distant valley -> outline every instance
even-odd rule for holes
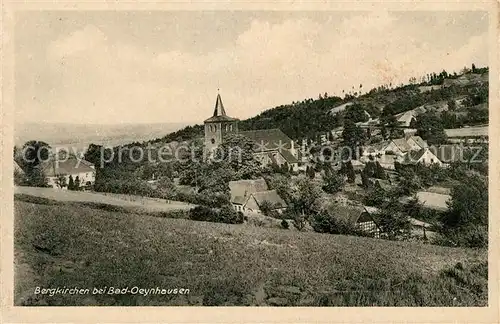
[[[110,125],[96,124],[77,124],[55,123],[27,123],[23,124],[16,124],[14,131],[14,144],[21,147],[26,141],[33,140],[40,140],[46,142],[53,147],[60,146],[71,147],[78,151],[84,151],[90,143],[113,146],[135,142],[141,142],[163,137],[168,134],[182,128],[188,124],[184,123],[164,123],[142,124],[114,124]]]

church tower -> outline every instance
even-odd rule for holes
[[[218,94],[216,100],[213,116],[204,121],[205,129],[205,148],[209,151],[213,151],[216,147],[222,143],[224,139],[227,134],[233,134],[238,133],[238,119],[227,116],[222,102],[220,94]]]

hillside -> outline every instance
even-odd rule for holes
[[[463,71],[459,74],[449,74],[445,71],[438,74],[434,73],[426,75],[419,84],[415,80],[410,80],[408,84],[394,85],[382,85],[365,92],[359,91],[346,93],[343,98],[321,94],[316,98],[307,98],[299,102],[295,102],[268,109],[254,117],[240,121],[239,128],[243,130],[279,128],[293,140],[300,140],[306,138],[314,138],[335,128],[343,125],[344,114],[333,114],[329,112],[334,108],[347,103],[355,103],[375,118],[385,115],[394,115],[423,106],[442,105],[446,106],[449,100],[461,100],[465,98],[471,102],[470,107],[483,103],[487,104],[488,88],[488,67],[480,69]],[[203,136],[203,125],[193,125],[152,141],[157,142],[184,141]],[[459,126],[467,125],[474,122],[474,118],[459,124]],[[455,128],[448,124],[445,128]],[[455,114],[460,114],[460,108]],[[482,119],[479,123],[485,123]],[[231,110],[228,108],[229,115]]]
[[[460,306],[485,305],[487,297],[487,251],[439,247],[414,243],[394,242],[365,238],[260,228],[247,225],[233,225],[164,218],[91,208],[68,203],[38,204],[15,201],[15,262],[16,272],[15,305],[294,305],[343,306],[361,305],[394,306]],[[191,292],[187,295],[86,295],[82,296],[62,295],[49,296],[33,295],[34,286],[47,287],[134,287],[187,288]]]

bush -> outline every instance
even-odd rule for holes
[[[355,235],[363,235],[363,233],[357,229],[354,225],[347,222],[332,215],[326,211],[321,213],[314,215],[313,220],[311,224],[315,232],[324,233],[334,234]]]
[[[14,194],[14,200],[17,200],[29,203],[45,205],[57,205],[61,204],[60,202],[46,198],[28,195],[26,194]]]
[[[216,222],[218,216],[216,212],[211,208],[204,206],[196,206],[189,211],[189,218],[193,220],[200,221],[209,221]]]
[[[220,222],[232,224],[240,224],[244,222],[243,213],[241,212],[237,212],[230,206],[223,206],[218,213],[218,221]]]
[[[218,211],[206,206],[196,206],[189,211],[189,218],[193,220],[200,221],[214,222],[234,224],[240,224],[244,222],[244,217],[242,212],[237,212],[233,210],[230,206],[225,206],[219,209]]]

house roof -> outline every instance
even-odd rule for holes
[[[297,163],[298,161],[298,159],[288,150],[281,150],[280,153],[287,162],[288,163]]]
[[[412,109],[401,114],[397,115],[396,116],[398,122],[403,123],[408,126],[415,117],[415,113]]]
[[[261,191],[253,193],[252,195],[259,206],[261,206],[264,201],[268,201],[268,202],[273,204],[276,208],[284,208],[287,206],[285,202],[279,195],[276,191],[277,190],[267,190],[265,191]]]
[[[330,209],[330,213],[336,218],[343,221],[347,222],[351,224],[356,224],[358,220],[361,215],[365,210],[366,209],[356,206],[346,206],[338,204],[336,204]]]
[[[388,142],[386,141],[382,142],[381,142],[369,145],[364,147],[364,151],[368,153],[377,153],[382,150],[382,149],[388,145]]]
[[[409,139],[411,139],[418,145],[422,148],[424,148],[428,147],[427,141],[426,143],[420,136],[410,136]]]
[[[93,164],[87,161],[83,162],[85,160],[78,160],[76,157],[72,156],[67,159],[57,161],[53,159],[46,161],[41,164],[41,169],[47,177],[51,177],[59,175],[69,175],[94,171]]]
[[[442,211],[446,211],[448,208],[447,201],[451,199],[450,195],[434,193],[432,192],[420,191],[416,193],[416,196],[420,202],[422,202],[423,206],[428,208]]]
[[[229,185],[231,197],[231,202],[237,203],[242,200],[246,201],[250,194],[261,191],[269,190],[267,184],[263,178],[251,180],[247,180],[229,181]]]
[[[411,150],[411,147],[404,138],[397,138],[399,139],[394,139],[392,140],[395,145],[403,152],[407,152]]]
[[[237,119],[227,116],[221,98],[220,94],[218,94],[216,100],[213,116],[204,121],[205,123],[208,122],[233,121],[237,120]]]
[[[291,149],[291,139],[279,129],[275,128],[276,129],[265,129],[257,130],[241,131],[240,134],[248,138],[256,143],[254,149],[258,151],[262,151]]]
[[[410,151],[405,155],[404,159],[404,163],[407,164],[416,164],[424,154],[426,150],[425,148],[421,148],[420,150],[414,150]]]

